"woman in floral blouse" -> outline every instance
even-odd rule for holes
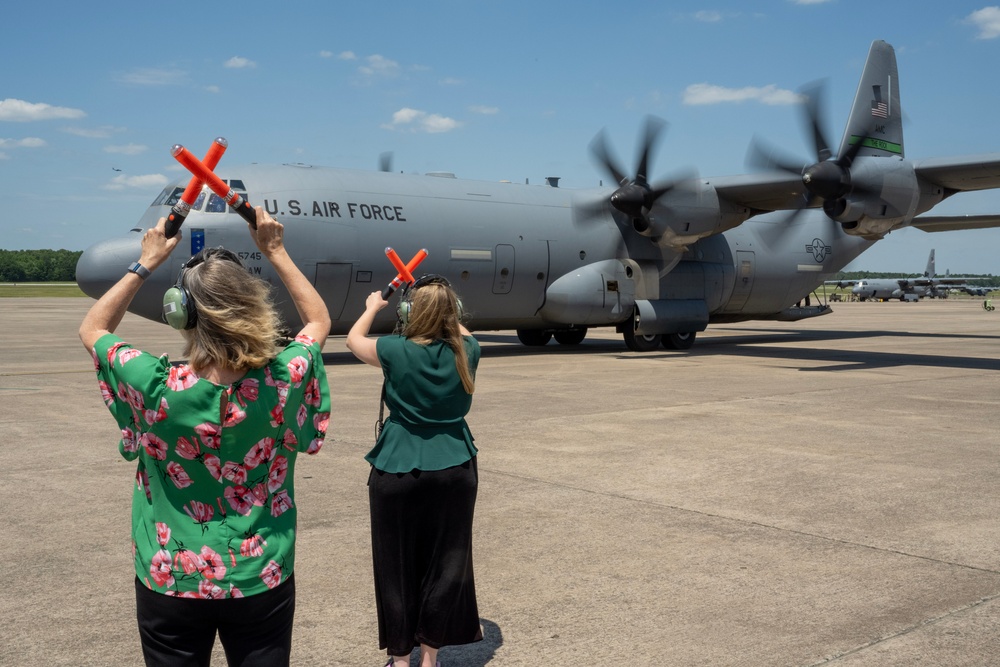
[[[181,237],[165,238],[165,220],[145,232],[139,262],[91,308],[80,327],[81,342],[93,355],[103,399],[121,429],[120,454],[137,463],[132,506],[132,531],[138,623],[146,664],[208,665],[217,632],[231,665],[288,665],[294,609],[294,554],[296,518],[293,484],[297,453],[315,454],[322,445],[329,416],[329,390],[320,352],[330,329],[330,318],[322,298],[289,257],[283,245],[283,226],[257,207],[257,228],[249,233],[288,290],[304,325],[293,341],[283,348],[278,344],[280,322],[266,282],[248,273],[234,253],[220,249],[204,250],[187,262],[176,288],[185,294],[185,308],[196,313],[183,324],[188,363],[175,364],[132,347],[113,333],[148,273],[163,265]]]

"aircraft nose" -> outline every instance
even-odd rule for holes
[[[142,235],[138,233],[130,233],[127,237],[99,242],[85,250],[78,261],[76,268],[76,281],[82,291],[95,299],[100,297],[122,278],[128,266],[140,257]]]

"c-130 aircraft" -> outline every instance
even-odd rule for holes
[[[430,253],[418,272],[446,275],[463,298],[470,330],[515,330],[524,345],[579,344],[590,327],[616,327],[630,350],[687,349],[709,324],[755,320],[795,321],[832,312],[828,305],[795,305],[890,231],[910,226],[932,231],[1000,226],[1000,216],[930,217],[920,215],[957,192],[1000,187],[1000,153],[913,161],[904,158],[898,77],[894,49],[884,41],[873,42],[839,149],[833,154],[820,129],[817,95],[808,96],[806,106],[816,152],[815,162],[793,163],[756,146],[752,161],[763,172],[726,178],[689,178],[651,185],[648,180],[649,160],[662,123],[648,118],[640,160],[633,177],[616,165],[600,133],[590,148],[618,187],[580,189],[460,180],[449,174],[408,175],[295,165],[226,167],[215,172],[252,204],[261,205],[284,224],[286,246],[296,262],[315,282],[331,313],[333,334],[345,334],[362,310],[366,295],[389,284],[396,272],[386,259],[385,248],[392,245],[404,259],[422,248]],[[280,284],[252,244],[242,219],[215,194],[206,193],[188,215],[182,233],[186,237],[167,265],[148,278],[129,309],[138,315],[161,322],[162,297],[189,256],[206,246],[224,246],[242,256],[249,270]],[[77,266],[77,283],[94,298],[106,291],[138,256],[143,232],[169,213],[187,180],[168,185],[125,238],[100,242],[85,251]],[[396,320],[389,308],[373,323],[373,333],[390,332]],[[286,293],[276,295],[290,328],[298,317]]]

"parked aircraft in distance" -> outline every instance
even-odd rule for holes
[[[935,251],[931,249],[925,271],[921,277],[913,278],[887,278],[877,279],[867,278],[855,280],[842,280],[826,281],[826,285],[835,285],[839,288],[852,287],[852,294],[862,301],[870,299],[913,301],[928,296],[935,298],[947,298],[947,286],[965,290],[967,278],[937,278],[935,271]]]
[[[757,144],[749,162],[759,173],[719,178],[692,177],[654,183],[650,164],[663,122],[648,118],[635,170],[629,175],[618,165],[600,133],[591,144],[594,156],[615,186],[581,189],[461,180],[450,174],[420,175],[321,168],[301,164],[224,166],[215,171],[252,204],[260,204],[284,224],[287,250],[324,296],[333,321],[332,334],[345,334],[363,310],[366,295],[385,286],[396,273],[383,252],[388,245],[407,258],[423,247],[430,252],[420,271],[446,275],[461,294],[472,331],[514,329],[525,345],[545,345],[553,336],[561,344],[579,344],[590,327],[615,327],[630,350],[687,349],[709,324],[759,319],[793,321],[832,312],[827,304],[795,306],[889,232],[909,226],[932,231],[1000,226],[1000,216],[927,217],[922,215],[955,193],[1000,187],[1000,154],[913,160],[904,157],[899,81],[894,49],[884,41],[872,43],[840,144],[831,148],[820,125],[818,90],[811,90],[804,107],[815,156],[802,160],[778,159]],[[129,310],[159,322],[163,292],[173,284],[181,264],[202,247],[224,245],[245,259],[248,270],[279,283],[268,263],[259,256],[240,217],[212,193],[193,208],[183,227],[184,246],[144,284]],[[78,284],[91,297],[104,293],[138,257],[142,233],[171,211],[188,180],[171,183],[125,236],[95,244],[84,252],[77,267]],[[286,293],[279,291],[276,298],[291,328],[299,319]],[[392,331],[396,318],[388,308],[374,321],[373,333]]]

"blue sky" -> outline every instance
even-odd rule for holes
[[[354,3],[314,2],[135,2],[69,3],[38,0],[5,7],[0,80],[0,249],[83,248],[98,240],[126,233],[166,183],[184,175],[168,151],[177,142],[201,156],[216,135],[230,140],[223,164],[296,162],[375,170],[382,152],[392,151],[394,168],[405,172],[450,171],[463,178],[540,183],[548,176],[560,176],[562,187],[591,187],[605,177],[591,161],[587,145],[603,127],[622,164],[631,164],[645,114],[656,114],[670,123],[654,157],[652,180],[693,168],[706,177],[746,173],[744,159],[754,135],[805,159],[809,154],[799,108],[789,102],[803,85],[824,78],[829,142],[838,145],[870,42],[883,38],[897,49],[908,159],[1000,151],[1000,7],[958,0],[928,8],[905,0],[595,2],[449,1]],[[1000,274],[999,229],[929,235],[914,229],[893,233],[853,263],[851,269],[922,272],[930,248],[936,248],[938,270]],[[1000,191],[957,195],[934,210],[942,214],[1000,213]]]

